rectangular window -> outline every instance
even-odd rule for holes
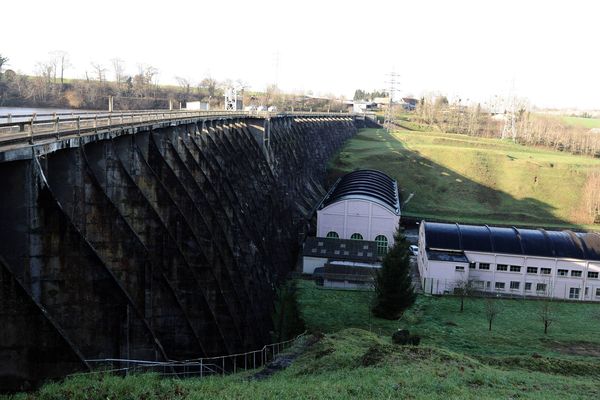
[[[574,277],[581,277],[582,275],[582,271],[578,270],[572,270],[571,272],[571,276]]]
[[[505,283],[503,282],[495,282],[495,289],[498,290],[504,290],[505,287]]]
[[[564,269],[558,269],[557,271],[557,275],[560,276],[567,276],[568,274],[568,270]]]
[[[510,289],[515,290],[519,289],[520,285],[520,282],[516,281],[511,281],[510,284]]]
[[[519,272],[521,271],[521,267],[520,266],[516,266],[512,265],[510,267],[510,271],[513,272]]]
[[[600,288],[596,288],[595,296],[598,297],[600,297]]]
[[[585,287],[584,295],[587,296],[588,296],[589,292],[589,287]]]
[[[532,286],[532,283],[530,282],[526,282],[525,285],[525,289],[526,291],[530,291]]]
[[[471,269],[475,269],[476,265],[476,263],[472,262],[469,263],[469,268]]]
[[[580,289],[581,288],[570,288],[569,293],[569,299],[579,299]]]
[[[527,267],[527,273],[530,274],[537,274],[538,272],[538,268],[536,267]]]
[[[482,270],[489,270],[490,268],[490,264],[488,263],[479,263],[479,269]]]
[[[487,281],[486,284],[486,288],[489,289],[491,288],[491,281]]]
[[[507,265],[503,264],[498,264],[496,270],[499,271],[507,271],[508,267]]]
[[[461,271],[461,272],[465,270],[464,266],[455,266],[455,270],[457,271]]]
[[[598,272],[588,271],[588,278],[597,279],[598,279],[599,275],[599,273]]]
[[[536,291],[539,292],[545,292],[547,287],[547,284],[543,283],[537,283],[536,286]]]
[[[484,288],[484,281],[474,281],[473,283],[473,287],[476,289],[480,289],[483,290]]]
[[[541,268],[540,271],[541,274],[546,275],[550,275],[551,273],[551,268]]]

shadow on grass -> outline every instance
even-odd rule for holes
[[[562,219],[555,214],[558,207],[535,198],[516,198],[510,194],[492,187],[495,173],[504,173],[493,164],[493,160],[483,157],[477,159],[477,167],[484,183],[477,182],[422,155],[417,151],[408,148],[395,137],[382,130],[363,130],[345,146],[331,163],[327,182],[331,184],[340,176],[355,169],[369,168],[381,170],[397,180],[404,201],[413,195],[408,204],[403,204],[403,220],[424,219],[433,221],[512,226],[531,227],[541,227],[550,229],[563,228],[582,230],[582,226],[574,222]],[[534,185],[538,178],[532,172],[531,181]],[[561,190],[559,186],[561,182],[557,182],[557,190]],[[526,183],[517,181],[516,185]],[[485,184],[485,180],[490,180],[489,184]],[[458,151],[456,156],[461,157]]]

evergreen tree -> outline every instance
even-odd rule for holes
[[[373,310],[373,314],[378,317],[386,319],[398,319],[406,309],[410,307],[414,302],[416,298],[412,285],[412,280],[410,274],[410,268],[409,243],[399,227],[395,234],[395,242],[393,246],[384,257],[381,268],[377,272],[375,279],[375,284],[376,300]]]

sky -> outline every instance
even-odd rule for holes
[[[61,50],[68,52],[73,66],[64,73],[69,77],[84,77],[92,62],[105,64],[111,79],[110,59],[123,58],[128,73],[135,74],[139,63],[159,68],[159,83],[175,83],[178,76],[196,83],[208,76],[221,80],[241,80],[257,91],[274,82],[285,91],[312,91],[316,94],[333,94],[351,97],[356,89],[369,90],[386,88],[390,71],[399,74],[399,95],[440,94],[470,102],[487,102],[495,96],[513,95],[524,98],[537,107],[600,109],[600,2],[575,0],[565,1],[504,0],[472,1],[399,0],[395,1],[313,0],[295,1],[169,1],[38,1],[21,0],[2,2],[0,31],[0,54],[10,58],[8,67],[24,73],[35,73],[35,64],[48,60],[50,51]]]

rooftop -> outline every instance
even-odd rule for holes
[[[468,263],[469,261],[463,252],[450,252],[446,251],[428,250],[427,253],[427,257],[429,260],[438,261],[455,262]]]
[[[351,199],[363,199],[375,202],[381,205],[397,215],[400,215],[400,203],[397,182],[384,173],[376,170],[356,170],[345,175],[336,181],[332,188],[326,196],[320,207],[321,209],[333,203],[344,200]]]
[[[376,242],[372,241],[347,239],[312,237],[308,237],[304,243],[303,256],[341,260],[346,260],[369,263],[373,263],[378,261]]]
[[[494,253],[536,256],[555,258],[567,258],[585,260],[600,260],[600,233],[578,233],[571,231],[550,231],[542,229],[525,229],[513,227],[493,227],[486,225],[481,226],[424,222],[426,245],[428,250],[472,251]]]

